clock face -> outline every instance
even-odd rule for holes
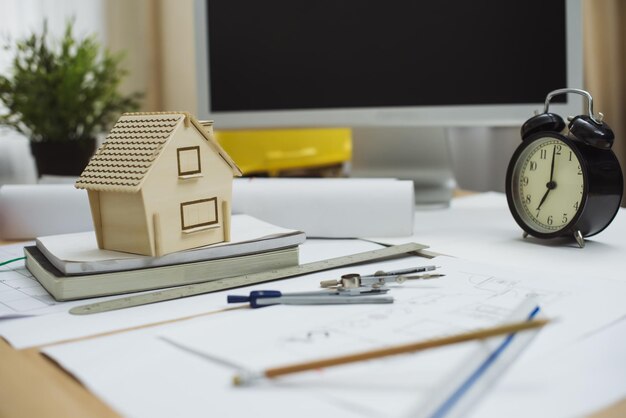
[[[557,233],[565,228],[572,222],[582,206],[585,189],[585,178],[578,155],[568,144],[555,136],[543,136],[533,140],[522,151],[516,160],[511,177],[511,190],[516,211],[523,223],[533,230],[545,234]]]

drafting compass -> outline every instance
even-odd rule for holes
[[[375,289],[382,289],[390,281],[401,284],[408,280],[427,279],[437,278],[444,276],[443,274],[431,273],[425,273],[430,271],[434,271],[438,266],[430,265],[385,272],[386,271],[378,271],[373,274],[363,276],[355,273],[343,275],[339,280],[325,280],[320,282],[321,287],[333,289],[342,289],[344,290],[366,288]]]

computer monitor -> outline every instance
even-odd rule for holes
[[[582,86],[582,37],[581,0],[504,2],[499,0],[453,1],[372,1],[354,0],[310,1],[270,0],[261,2],[224,0],[196,0],[196,28],[197,76],[200,117],[214,119],[219,128],[238,128],[348,126],[355,128],[355,157],[366,161],[352,161],[357,171],[366,172],[361,163],[379,168],[393,158],[389,150],[396,150],[399,156],[417,152],[415,157],[428,156],[430,147],[445,147],[446,133],[438,134],[432,129],[456,127],[520,126],[536,110],[542,110],[546,93],[557,88]],[[582,107],[581,99],[562,96],[549,109],[564,115],[580,114]],[[360,153],[358,147],[376,147],[375,141],[385,141],[385,146],[378,145],[378,153]],[[383,131],[383,127],[392,127],[403,136],[402,149],[393,140],[393,130]],[[425,135],[414,129],[414,141],[408,127],[429,127]],[[385,156],[379,158],[381,149],[385,150]],[[431,159],[425,158],[422,163],[432,163]],[[373,174],[384,172],[373,168]]]

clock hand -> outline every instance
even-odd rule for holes
[[[539,205],[537,206],[536,210],[539,211],[542,205],[545,201],[551,189],[552,188],[547,188],[546,192],[545,193],[540,201]]]
[[[556,182],[555,182],[551,180],[546,185],[547,189],[540,202],[536,210],[539,211],[542,205],[545,201],[550,191],[556,188]]]
[[[556,144],[553,148],[553,153],[552,157],[551,166],[550,177],[549,182],[552,182],[553,180],[554,168],[555,160]]]
[[[551,164],[550,177],[549,181],[546,185],[547,189],[540,202],[536,210],[539,211],[542,205],[545,201],[550,191],[556,187],[556,183],[553,180],[554,168],[555,160],[556,146],[553,147],[553,152]]]

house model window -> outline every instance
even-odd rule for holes
[[[199,146],[195,146],[191,147],[177,148],[178,166],[178,172],[179,176],[196,176],[201,174],[200,151]]]
[[[219,222],[217,208],[217,197],[214,198],[185,202],[180,204],[181,220],[181,224],[183,232],[193,232],[199,230],[215,227],[219,225]]]

